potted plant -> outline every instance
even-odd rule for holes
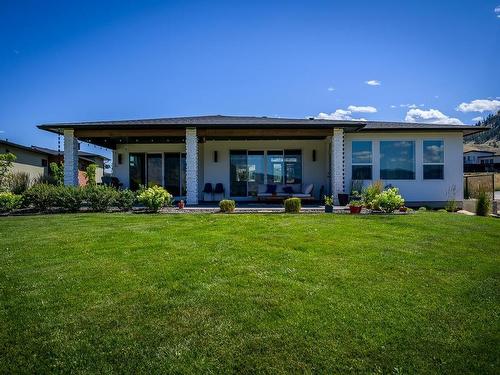
[[[325,213],[332,213],[333,211],[333,200],[332,196],[326,196],[325,194],[324,199],[325,209]]]
[[[351,215],[352,214],[357,214],[361,213],[361,211],[363,204],[361,201],[357,200],[354,200],[349,202],[349,207]]]
[[[183,200],[180,200],[177,205],[179,209],[183,209],[185,206],[185,204]]]
[[[346,206],[348,204],[349,200],[349,194],[343,193],[339,193],[338,195],[339,205],[342,206]]]

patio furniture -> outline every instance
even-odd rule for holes
[[[205,183],[204,189],[203,189],[202,193],[204,193],[203,199],[204,197],[205,199],[205,194],[209,194],[211,195],[211,199],[212,201],[214,196],[213,187],[211,183]]]
[[[218,194],[222,195],[223,199],[225,196],[225,192],[224,187],[222,183],[217,183],[213,192],[213,195],[218,195]]]
[[[314,185],[312,184],[305,185],[303,189],[301,184],[258,184],[257,199],[259,201],[282,201],[290,197],[295,197],[299,198],[303,200],[314,200],[313,193]]]

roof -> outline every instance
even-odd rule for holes
[[[63,151],[53,150],[54,149],[45,148],[37,146],[31,146],[32,149],[40,152],[54,156],[58,156],[59,154],[63,153]],[[79,157],[94,158],[109,159],[101,155],[87,152],[79,150],[78,155]]]
[[[277,128],[304,128],[302,127],[314,128],[349,127],[356,128],[364,126],[364,122],[356,121],[347,121],[329,120],[310,118],[306,119],[286,118],[239,116],[232,116],[213,115],[209,116],[180,117],[147,119],[125,120],[84,122],[56,123],[43,124],[38,126],[40,129],[51,130],[70,128],[101,129],[128,128],[170,128],[174,129],[179,128],[193,127],[198,128],[266,128],[270,127]]]
[[[34,149],[31,147],[22,145],[7,141],[8,140],[0,140],[0,144],[7,145],[5,146],[13,147],[27,151],[37,153],[46,155],[47,153],[43,151],[35,149]]]
[[[79,122],[47,123],[37,126],[41,129],[58,133],[62,133],[62,129],[134,129],[178,129],[190,127],[199,128],[212,128],[216,129],[233,128],[237,129],[252,128],[257,129],[274,128],[297,129],[306,128],[310,129],[345,128],[354,131],[405,131],[410,130],[414,131],[427,130],[452,131],[461,131],[466,135],[483,131],[490,128],[468,125],[434,124],[398,122],[364,121],[346,121],[311,118],[304,119],[290,118],[284,118],[241,116],[231,116],[214,115],[210,116],[181,117],[126,120]]]
[[[485,153],[490,154],[492,155],[496,153],[494,151],[478,150],[469,150],[467,151],[462,152],[465,154],[474,152],[479,153]]]

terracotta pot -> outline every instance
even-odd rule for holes
[[[177,204],[179,209],[183,209],[185,206],[184,201],[182,200],[177,203],[179,204]]]
[[[361,211],[362,207],[360,206],[349,206],[350,212],[352,214],[357,214],[361,213]]]

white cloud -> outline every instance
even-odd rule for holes
[[[453,118],[448,116],[444,114],[440,111],[436,109],[425,110],[412,108],[407,113],[405,119],[406,122],[418,122],[438,124],[463,125],[462,121],[457,118]]]
[[[349,105],[348,108],[348,110],[354,113],[376,113],[377,111],[377,109],[375,107],[371,106],[359,106]]]
[[[395,108],[398,106],[394,105],[390,105],[390,108]]]
[[[351,120],[352,121],[366,121],[366,119],[362,118],[356,119],[351,116],[352,112],[348,110],[338,109],[334,112],[330,113],[331,114],[321,112],[314,118],[319,119],[334,120],[347,121]]]
[[[365,81],[365,83],[371,86],[377,86],[381,85],[381,82],[377,80],[367,80],[369,81]]]
[[[5,133],[5,131],[1,130],[0,129],[0,134],[3,133]]]
[[[499,5],[495,7],[494,11],[496,14],[498,19],[499,17],[500,19],[500,5]]]
[[[483,120],[483,117],[479,116],[477,117],[472,118],[473,123],[474,122],[478,122]]]
[[[476,112],[495,111],[500,110],[500,100],[477,99],[479,100],[474,100],[469,103],[462,102],[456,109],[457,111],[466,112]]]
[[[335,89],[334,87],[333,87],[328,87],[327,90],[331,92],[336,90]]]
[[[416,108],[419,107],[415,104],[400,104],[400,107],[412,108]]]

